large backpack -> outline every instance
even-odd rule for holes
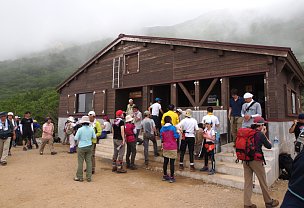
[[[235,161],[238,162],[239,160],[246,161],[251,161],[255,159],[255,153],[256,155],[255,146],[254,137],[256,133],[256,130],[249,128],[239,128],[237,132],[236,142],[235,144],[237,160]]]

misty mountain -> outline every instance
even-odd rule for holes
[[[81,65],[109,43],[110,43],[111,39],[105,39],[101,41],[97,41],[82,45],[70,47],[65,49],[52,49],[44,51],[38,54],[33,54],[21,59],[4,61],[0,62],[0,84],[2,87],[0,95],[0,99],[10,97],[17,93],[25,92],[29,90],[55,87],[64,80]]]
[[[276,46],[291,47],[291,48],[300,62],[304,60],[304,51],[303,47],[304,43],[304,13],[286,14],[288,13],[276,17],[259,13],[256,11],[250,10],[240,11],[237,13],[232,13],[231,11],[219,10],[203,14],[195,19],[171,26],[165,26],[145,28],[144,33],[150,36],[159,36],[192,39],[238,43],[253,44]]]

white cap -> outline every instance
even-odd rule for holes
[[[91,111],[87,114],[90,116],[96,116],[96,115],[94,111]]]
[[[69,116],[67,120],[73,123],[75,121],[73,117],[71,115],[70,118]]]
[[[133,100],[133,99],[129,99],[129,103],[134,101]]]
[[[254,97],[252,96],[254,95],[248,92],[246,93],[245,93],[243,97],[245,99]]]
[[[88,116],[82,116],[80,123],[90,123],[90,120]]]
[[[192,110],[191,109],[187,109],[185,112],[185,116],[188,117],[192,117]]]
[[[13,112],[8,112],[7,116],[8,115],[9,116],[13,116],[14,115]]]
[[[178,111],[176,112],[183,113],[182,109],[179,108],[175,110]]]

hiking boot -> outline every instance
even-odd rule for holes
[[[0,162],[0,163],[2,166],[6,166],[7,164],[7,162],[5,161],[4,161]]]
[[[215,174],[215,170],[213,169],[211,169],[208,174],[209,175],[214,175]]]
[[[190,165],[190,172],[195,172],[196,170],[194,166],[195,165]]]
[[[162,181],[169,181],[170,179],[171,178],[167,175],[165,175],[162,177]]]
[[[127,164],[126,167],[128,169],[131,167],[130,164]]]
[[[173,183],[176,182],[175,178],[174,177],[170,177],[169,182],[169,183]]]
[[[87,178],[87,182],[91,182],[93,180],[91,178]]]
[[[180,164],[179,166],[179,170],[182,171],[184,170],[184,168],[183,164]]]
[[[277,206],[279,205],[279,201],[274,199],[271,199],[273,200],[269,203],[265,203],[266,208],[278,207]]]
[[[117,168],[117,171],[115,172],[120,173],[127,173],[127,170],[126,170],[121,167],[122,168]]]
[[[12,156],[11,151],[10,153],[9,151],[8,156]]]
[[[199,170],[202,171],[204,172],[209,170],[208,167],[209,166],[205,166]]]
[[[39,145],[36,143],[35,145],[37,150],[39,147]]]
[[[51,155],[56,155],[58,153],[56,152],[51,152]]]
[[[161,156],[159,155],[161,154],[157,153],[153,156],[156,157]]]
[[[131,167],[130,165],[130,170],[137,170],[137,167],[133,165]]]
[[[27,148],[25,147],[23,147],[23,151],[27,151]]]
[[[254,204],[253,204],[250,206],[244,205],[244,208],[256,208],[258,207]]]
[[[95,174],[95,170],[92,170],[92,174]]]
[[[112,168],[112,172],[116,172],[117,170],[117,166],[113,166]]]
[[[76,177],[75,176],[74,181],[83,182],[83,179]]]
[[[40,155],[43,155],[43,152],[40,152]]]

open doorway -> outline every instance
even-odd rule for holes
[[[153,104],[155,102],[155,98],[160,98],[162,99],[161,103],[162,109],[164,112],[167,112],[167,107],[170,103],[171,99],[171,90],[170,84],[166,85],[162,85],[152,86],[152,91],[150,99]]]
[[[115,106],[115,110],[116,110],[120,109],[124,111],[128,108],[127,107],[129,99],[133,99],[135,105],[138,106],[139,110],[142,111],[142,89],[141,87],[137,88],[133,88],[123,89],[116,90],[116,96],[115,101],[116,99]]]
[[[264,80],[264,74],[258,74],[260,75],[243,76],[230,78],[230,90],[234,88],[238,90],[239,94],[239,96],[243,97],[244,93],[249,92],[253,94],[254,95],[253,99],[261,104],[262,112],[263,117],[265,118],[265,99]]]

